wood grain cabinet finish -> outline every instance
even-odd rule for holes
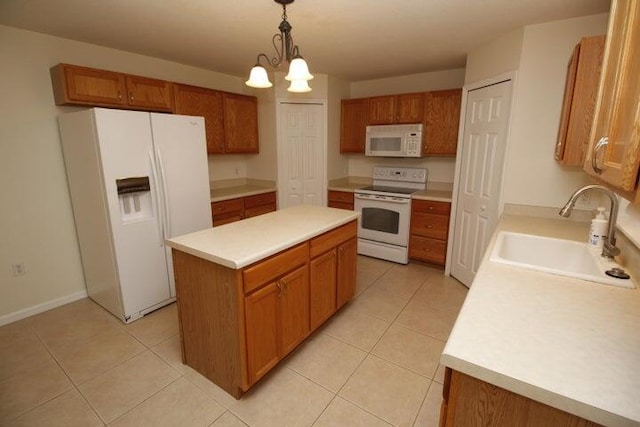
[[[211,89],[179,84],[174,84],[175,113],[183,115],[201,116],[205,118],[205,125],[207,145],[207,152],[210,154],[221,154],[225,152],[225,136],[223,111],[222,92]]]
[[[421,123],[423,120],[423,116],[425,93],[414,93],[412,94],[407,94],[383,96],[373,97],[369,98],[369,125],[396,124],[404,124]]]
[[[456,154],[461,107],[461,89],[450,89],[452,90],[433,91],[426,93],[425,98],[423,143],[423,156],[455,156]]]
[[[337,208],[349,210],[354,210],[354,192],[329,190],[328,193],[328,207],[332,207]]]
[[[239,270],[232,269],[176,250],[172,251],[174,260],[179,324],[183,362],[238,399],[254,384],[300,344],[317,327],[328,318],[354,294],[355,286],[357,221],[353,221]]]
[[[511,427],[515,426],[522,427],[603,427],[600,425],[509,391],[446,367],[440,418],[440,427],[463,427],[472,426]]]
[[[410,227],[409,256],[412,259],[428,262],[442,266],[444,266],[446,259],[449,220],[451,203],[413,199],[412,204]]]
[[[214,227],[237,221],[244,219],[245,216],[244,211],[244,201],[242,197],[233,199],[216,202],[211,202],[212,216],[212,221]]]
[[[583,37],[580,43],[576,45],[567,68],[567,74],[555,154],[555,159],[565,166],[583,166],[585,153],[588,146],[597,94],[605,40],[605,36]]]
[[[589,148],[585,157],[584,170],[636,204],[640,204],[640,192],[638,188],[638,181],[640,162],[640,78],[640,2],[628,0],[613,0],[611,8],[599,89]],[[607,138],[607,145],[597,145],[603,138]]]
[[[277,206],[276,196],[276,192],[270,192],[244,197],[244,206],[245,218],[248,218],[264,214],[275,211]]]
[[[56,105],[83,105],[135,109],[149,111],[173,111],[173,87],[171,82],[109,71],[67,64],[59,64],[51,69],[51,74],[55,101]]]
[[[276,191],[249,196],[241,197],[211,203],[213,226],[214,227],[275,211],[277,207],[276,196]]]
[[[257,97],[228,93],[223,93],[224,118],[225,140],[225,153],[259,153],[258,130],[257,103]]]
[[[361,99],[349,99],[341,101],[341,129],[340,152],[346,153],[365,154],[365,149],[366,128],[369,120],[369,98],[363,98]]]
[[[354,296],[356,283],[357,255],[356,250],[357,222],[354,221],[319,236],[310,241],[311,273],[311,329],[314,330]]]

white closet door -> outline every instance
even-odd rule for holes
[[[498,220],[500,209],[499,205],[511,103],[511,80],[469,91],[467,99],[462,145],[462,152],[455,217],[451,270],[451,274],[467,286],[471,285]]]
[[[316,103],[299,103],[279,102],[278,154],[278,181],[279,209],[302,204],[323,206],[326,202],[326,150],[325,113],[324,105]]]

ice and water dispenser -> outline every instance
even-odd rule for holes
[[[120,207],[121,215],[123,222],[137,221],[153,217],[153,209],[149,177],[131,177],[120,179],[116,179],[117,191]]]

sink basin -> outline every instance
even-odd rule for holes
[[[490,256],[490,261],[548,273],[631,289],[636,287],[631,279],[620,279],[606,275],[605,271],[618,266],[614,261],[608,260],[600,256],[600,252],[593,249],[586,244],[575,241],[502,231],[498,234],[494,248]]]

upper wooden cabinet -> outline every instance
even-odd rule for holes
[[[175,84],[175,113],[180,114],[201,116],[205,117],[205,124],[207,139],[207,150],[209,154],[240,153],[259,153],[259,146],[257,109],[257,97],[235,94],[204,88],[179,84]]]
[[[210,154],[220,154],[225,152],[225,143],[222,92],[206,88],[197,87],[180,84],[174,84],[174,91],[175,113],[185,115],[201,116],[205,118],[205,125],[207,144],[207,152]]]
[[[424,110],[423,153],[424,156],[456,156],[458,134],[461,106],[462,89],[452,89],[450,90],[432,91],[426,93]]]
[[[396,124],[419,123],[423,122],[424,97],[424,93],[407,94],[373,97],[369,98],[369,115],[368,124],[372,125],[387,124]]]
[[[557,141],[555,153],[555,159],[565,166],[583,166],[585,153],[589,143],[589,138],[592,124],[596,101],[605,41],[605,36],[584,37],[575,48],[569,62]]]
[[[638,191],[638,172],[640,161],[640,77],[640,11],[640,2],[632,0],[613,0],[611,9],[599,91],[590,141],[590,147],[585,157],[584,170],[615,188],[625,197],[640,204],[640,191]]]
[[[250,96],[228,93],[224,92],[223,97],[225,140],[225,153],[259,153],[258,134],[257,99],[255,96]]]
[[[52,80],[56,105],[85,105],[137,109],[153,111],[173,111],[173,94],[172,83],[166,81],[108,71],[66,64],[59,64],[51,69]]]
[[[361,99],[354,99],[342,100],[341,105],[341,130],[340,153],[357,153],[364,154],[365,150],[366,127],[368,123],[369,115],[369,98],[363,98]]]

